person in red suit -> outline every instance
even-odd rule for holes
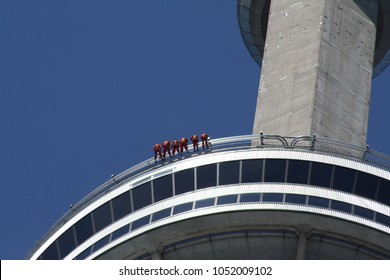
[[[203,151],[205,146],[208,148],[206,149],[209,149],[208,140],[208,135],[204,133],[200,135],[202,143],[202,147]]]
[[[196,149],[197,151],[199,150],[198,147],[198,137],[197,135],[193,135],[191,138],[192,143],[193,145],[193,149],[195,153]]]
[[[177,139],[173,140],[172,145],[172,153],[174,157],[176,150],[178,154],[180,153],[179,148],[180,147],[179,142]]]
[[[181,137],[180,144],[180,153],[182,153],[184,148],[188,153],[188,139],[183,137],[182,139]]]
[[[155,144],[153,147],[154,153],[154,158],[156,163],[157,155],[159,155],[159,158],[162,159],[161,149],[161,145],[159,144]]]
[[[167,140],[162,143],[163,150],[163,154],[162,158],[165,159],[167,151],[169,155],[172,159],[172,157],[170,149],[170,142]]]

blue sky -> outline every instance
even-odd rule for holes
[[[152,147],[156,142],[205,132],[214,138],[251,133],[255,108],[260,69],[251,58],[244,45],[239,32],[236,13],[236,0],[161,1],[155,0],[75,0],[63,1],[41,0],[1,0],[0,5],[0,178],[2,193],[0,197],[0,259],[23,259],[33,246],[58,219],[75,203],[110,178],[110,174],[116,174],[152,156]],[[390,154],[387,105],[390,100],[388,89],[390,73],[389,69],[373,80],[368,142],[373,149]]]

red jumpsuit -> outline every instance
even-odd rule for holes
[[[172,143],[172,151],[173,155],[175,155],[175,151],[177,151],[177,153],[180,153],[179,148],[179,142],[176,138]]]
[[[166,156],[166,152],[168,152],[169,155],[172,159],[172,157],[170,149],[170,142],[166,140],[166,142],[165,140],[162,144],[163,150],[163,158],[164,160]]]
[[[202,148],[203,150],[206,145],[207,149],[209,149],[208,140],[208,135],[204,133],[200,135],[202,143]]]
[[[188,149],[187,147],[188,143],[188,139],[186,138],[181,138],[180,143],[180,153],[184,152],[183,151],[183,147],[188,153]]]
[[[191,138],[191,139],[193,146],[194,153],[196,149],[197,151],[199,150],[198,147],[198,137],[197,135],[193,135]]]
[[[162,158],[161,149],[161,145],[159,144],[155,144],[153,147],[154,153],[154,158],[156,163],[157,155],[158,154],[160,159]]]

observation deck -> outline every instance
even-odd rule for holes
[[[329,153],[319,149],[331,144],[354,150],[359,148],[346,144],[313,137],[287,137],[260,134],[211,139],[211,150],[192,152],[156,163],[151,158],[115,176],[92,192],[71,208],[48,232],[37,244],[27,259],[267,259],[390,259],[390,157],[368,149],[363,152],[365,158],[355,158],[342,154]]]

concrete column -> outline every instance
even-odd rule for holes
[[[306,231],[302,231],[301,233],[300,231],[299,238],[298,247],[297,256],[297,260],[304,260],[305,258],[306,247],[307,239],[308,235]]]
[[[284,136],[316,135],[317,137],[344,142],[366,148],[366,138],[376,31],[376,19],[378,8],[378,0],[290,0],[278,1],[272,0],[271,2],[261,75],[253,133],[276,134]],[[334,147],[329,147],[331,151],[338,152]],[[349,153],[349,150],[339,148],[343,152]]]
[[[154,251],[156,252],[152,252],[151,254],[152,260],[161,260],[162,258],[160,252]]]

